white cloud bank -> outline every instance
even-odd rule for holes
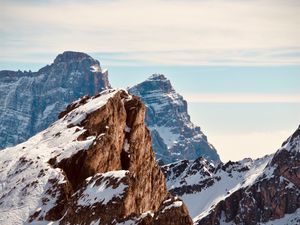
[[[37,54],[46,53],[56,54],[65,50],[75,50],[89,52],[97,52],[128,53],[118,58],[126,60],[136,60],[148,63],[174,65],[281,65],[300,65],[300,59],[300,16],[300,6],[299,1],[291,0],[253,0],[235,1],[231,0],[195,1],[142,0],[102,1],[46,1],[42,3],[38,1],[18,1],[0,0],[1,7],[0,24],[1,35],[0,40],[0,60],[40,60]]]

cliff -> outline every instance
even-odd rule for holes
[[[87,95],[94,95],[110,87],[107,70],[102,69],[99,62],[88,55],[84,53],[67,51],[57,56],[53,63],[42,68],[38,72],[4,71],[0,71],[0,149],[18,144],[26,140],[47,127],[56,120],[58,115],[68,104],[82,96]]]
[[[53,124],[49,128],[16,147],[6,149],[0,152],[0,178],[2,185],[0,196],[0,212],[0,224],[20,224],[23,220],[30,224],[53,222],[59,224],[177,224],[192,224],[187,209],[182,201],[167,192],[164,175],[156,163],[152,147],[150,134],[144,123],[145,107],[138,97],[132,96],[122,90],[107,90],[93,97],[84,97],[68,106],[66,110],[60,114],[60,119]]]
[[[207,138],[200,128],[192,123],[189,116],[187,103],[182,96],[177,93],[171,84],[171,82],[163,74],[154,74],[145,81],[130,88],[129,92],[135,95],[140,96],[146,106],[146,121],[145,121],[151,132],[152,138],[157,160],[162,164],[174,162],[184,159],[193,160],[201,156],[214,163],[219,163],[220,159],[216,149],[208,142]]]

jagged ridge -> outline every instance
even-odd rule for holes
[[[221,224],[245,224],[249,225],[264,224],[275,224],[296,224],[300,222],[299,210],[300,206],[300,129],[298,128],[295,132],[274,155],[266,156],[263,158],[255,160],[247,159],[237,162],[229,162],[224,165],[214,166],[204,159],[200,158],[195,161],[182,161],[164,166],[163,169],[167,179],[168,190],[172,193],[181,197],[187,205],[195,223],[200,225]]]

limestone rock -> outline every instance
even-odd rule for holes
[[[150,133],[144,123],[145,107],[139,98],[128,94],[126,91],[109,89],[93,97],[84,97],[68,106],[66,110],[60,114],[60,119],[53,124],[49,128],[16,147],[6,149],[0,152],[0,179],[4,187],[0,190],[0,211],[7,212],[0,215],[0,221],[5,221],[9,224],[20,224],[23,220],[30,224],[54,222],[60,224],[147,224],[151,225],[174,224],[192,224],[192,221],[184,204],[181,200],[172,196],[166,189],[165,177],[156,161],[152,147]],[[15,217],[16,213],[21,216]]]

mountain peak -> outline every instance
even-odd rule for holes
[[[102,69],[99,61],[84,53],[70,51],[66,51],[56,57],[53,63],[42,68],[36,72],[6,71],[0,71],[0,82],[5,88],[0,89],[0,106],[2,107],[0,111],[0,149],[20,143],[42,130],[46,129],[50,124],[56,120],[58,113],[64,109],[69,103],[82,96],[87,95],[91,96],[111,87],[109,83],[107,70]],[[10,114],[11,110],[15,113]]]
[[[68,51],[66,51],[60,54],[55,58],[54,63],[66,62],[73,61],[79,61],[85,59],[92,59],[93,61],[93,58],[87,54],[82,52]]]
[[[173,87],[169,79],[167,79],[165,75],[161,74],[152,74],[149,78],[142,82],[130,88],[132,90],[137,88],[140,91],[147,93],[148,92],[156,92],[164,94],[167,94],[171,92],[175,92]]]
[[[184,159],[193,160],[201,156],[203,156],[210,161],[215,162],[219,162],[220,160],[215,148],[207,142],[207,138],[202,132],[200,128],[195,126],[191,121],[187,109],[187,103],[180,94],[177,93],[172,86],[171,82],[162,74],[152,74],[147,80],[136,85],[129,89],[129,92],[135,95],[140,96],[146,105],[147,109],[146,114],[146,123],[151,132],[154,148],[156,151],[156,156],[161,163],[169,163]]]
[[[168,81],[168,80],[164,74],[160,74],[156,73],[154,74],[152,74],[148,79],[148,80],[153,81]]]

